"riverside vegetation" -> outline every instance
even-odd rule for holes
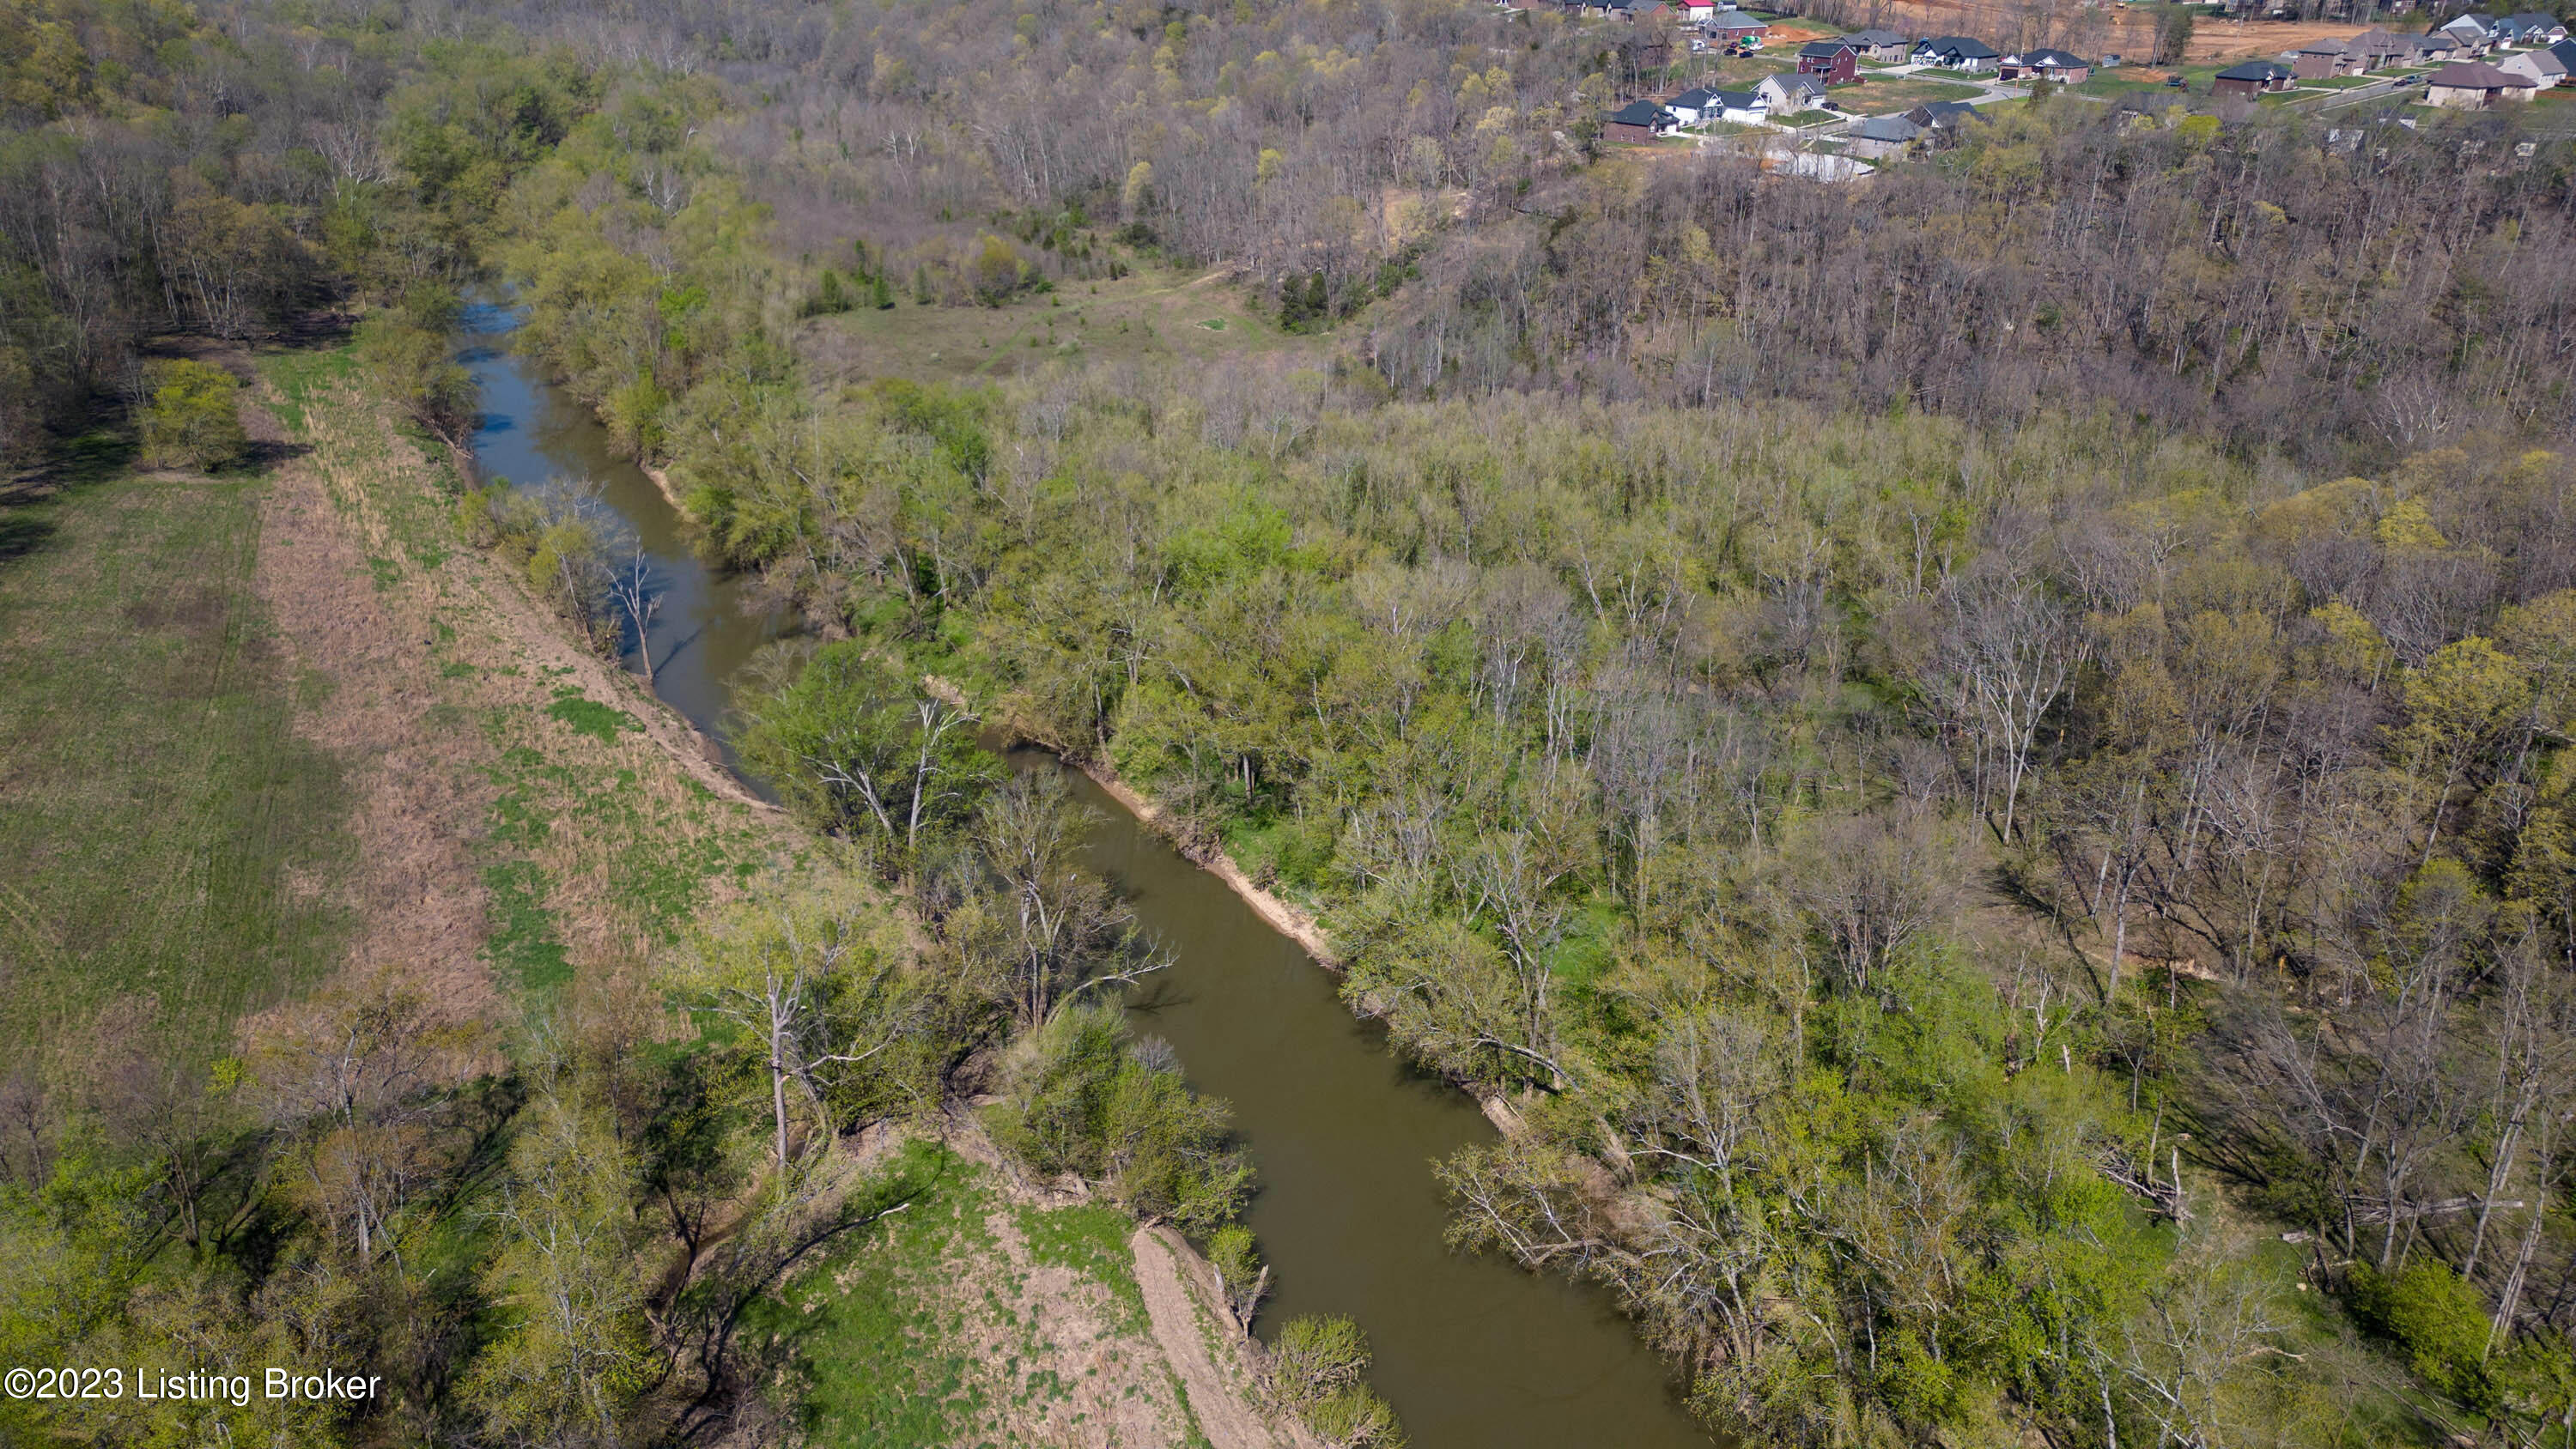
[[[1460,1245],[1612,1284],[1717,1427],[1765,1444],[2560,1444],[2576,1425],[2576,1243],[2568,1214],[2576,896],[2566,752],[2576,697],[2576,507],[2568,462],[2570,147],[2509,115],[2438,118],[2340,150],[2297,114],[2128,120],[2055,96],[1859,190],[1783,185],[1730,158],[1647,163],[1593,155],[1587,124],[1641,58],[1584,27],[1446,2],[966,7],[232,7],[11,0],[0,42],[0,444],[66,478],[123,444],[86,428],[124,403],[159,463],[265,467],[153,338],[260,338],[331,302],[360,312],[352,359],[433,450],[471,417],[443,339],[460,288],[495,273],[519,286],[529,347],[685,494],[712,547],[806,611],[823,642],[775,657],[739,743],[827,846],[719,852],[575,970],[524,870],[487,876],[514,1009],[455,1013],[368,975],[322,985],[327,943],[200,1003],[180,1072],[113,1075],[67,1054],[10,1079],[0,1344],[12,1360],[214,1361],[364,1344],[400,1387],[384,1404],[9,1419],[103,1438],[581,1443],[791,1434],[810,1403],[899,1405],[862,1302],[814,1334],[787,1334],[773,1290],[813,1249],[886,1243],[876,1285],[950,1248],[887,1214],[957,1202],[920,1151],[870,1175],[844,1135],[993,1090],[992,1135],[1018,1162],[1205,1237],[1239,1284],[1258,1270],[1226,1223],[1251,1182],[1222,1118],[1101,1001],[1155,960],[1110,892],[1078,868],[1065,801],[984,757],[974,727],[1003,723],[1152,794],[1178,834],[1319,915],[1346,965],[1345,994],[1427,1064],[1516,1108],[1521,1130],[1447,1163]],[[1084,299],[1215,271],[1276,323],[1230,362],[1088,366]],[[981,308],[1031,342],[992,385],[814,384],[812,360]],[[575,521],[468,495],[462,519],[584,628],[613,623],[614,590]],[[1340,1324],[1281,1330],[1276,1395],[1346,1442],[1390,1433]],[[54,519],[11,506],[0,570],[41,565]],[[11,945],[12,994],[99,948]],[[288,914],[313,843],[287,832],[268,867]],[[553,828],[514,809],[493,834],[532,850]],[[324,800],[327,761],[272,767]]]

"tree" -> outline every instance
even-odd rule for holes
[[[624,1442],[620,1413],[645,1381],[647,1351],[634,1217],[632,1169],[618,1140],[594,1114],[550,1094],[532,1104],[522,1122],[490,1222],[500,1242],[485,1283],[505,1313],[497,1340],[476,1356],[463,1388],[494,1434],[506,1442],[555,1446],[614,1446]]]
[[[818,1145],[832,1136],[826,1105],[846,1079],[895,1052],[922,1023],[925,1005],[918,987],[902,970],[902,955],[881,938],[882,920],[847,889],[795,895],[771,894],[736,907],[699,935],[672,979],[698,1009],[710,1013],[743,1034],[760,1063],[769,1087],[773,1166],[783,1180],[793,1161],[791,1094],[811,1113]]]
[[[968,961],[970,977],[983,979],[1024,1028],[1037,1028],[1088,991],[1134,982],[1171,964],[1135,930],[1133,913],[1099,878],[1080,867],[1088,810],[1072,799],[1061,776],[1051,772],[1019,773],[986,799],[969,834],[978,862],[972,893],[948,922],[952,940]]]
[[[919,846],[924,828],[954,821],[966,815],[994,772],[994,762],[973,740],[976,716],[936,694],[928,693],[865,644],[846,641],[825,646],[787,686],[749,700],[741,750],[753,770],[776,783],[794,806],[818,823],[837,831],[872,828],[880,838],[910,851]]]
[[[2189,45],[2194,33],[2196,6],[2176,3],[2168,5],[2158,28],[2155,58],[2159,63],[2178,64],[2188,58]]]
[[[237,464],[249,455],[249,440],[237,410],[238,382],[226,371],[210,364],[185,360],[167,360],[150,363],[145,372],[148,401],[137,422],[145,460],[159,466],[215,471]]]

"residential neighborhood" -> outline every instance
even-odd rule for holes
[[[2177,109],[2241,116],[2256,106],[2309,106],[2338,113],[2372,102],[2401,125],[2442,110],[2477,110],[2528,104],[2576,75],[2576,43],[2562,20],[2547,14],[2432,13],[2419,32],[2376,24],[2275,26],[2299,41],[2269,55],[2219,49],[2216,62],[2137,61],[2054,46],[2003,48],[1986,37],[1961,33],[1919,35],[1877,24],[1847,31],[1812,16],[1751,12],[1714,0],[1502,0],[1513,9],[1546,8],[1652,26],[1678,24],[1688,47],[1670,46],[1664,85],[1650,83],[1603,114],[1600,136],[1609,144],[1750,151],[1777,174],[1829,181],[1859,180],[1889,161],[1949,143],[1988,112],[2058,93],[2113,106],[2140,124],[2169,124]],[[2233,1],[2208,8],[2213,17],[2245,16],[2252,7]],[[2406,14],[2413,4],[2383,0],[2373,10],[2382,18]],[[2230,26],[2259,37],[2260,21],[2222,20]],[[1828,154],[1851,165],[1793,159]]]

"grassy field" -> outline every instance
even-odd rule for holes
[[[306,470],[287,482],[305,487],[363,559],[349,564],[347,586],[371,590],[388,645],[407,655],[369,679],[374,660],[324,653],[332,670],[418,702],[352,743],[399,749],[454,778],[461,788],[424,806],[395,838],[371,843],[374,872],[415,873],[403,851],[427,843],[463,893],[479,892],[483,906],[465,941],[437,939],[434,950],[469,950],[504,991],[525,1001],[555,991],[582,966],[639,961],[675,940],[705,903],[770,865],[788,865],[808,844],[773,813],[710,788],[713,772],[683,767],[696,743],[622,671],[577,645],[500,565],[461,541],[444,472],[378,413],[338,352],[278,354],[265,367],[281,420],[308,452]],[[358,781],[373,801],[400,784],[371,767]],[[405,802],[364,811],[362,833]],[[372,930],[401,905],[369,913]],[[294,548],[327,546],[328,536]]]
[[[1864,114],[1881,115],[1904,111],[1928,102],[1967,100],[1983,94],[1982,88],[1955,82],[1909,76],[1885,80],[1871,79],[1858,86],[1837,87],[1833,92],[1835,101],[1846,108]]]
[[[775,813],[721,793],[686,765],[689,741],[611,665],[586,654],[457,533],[446,471],[388,425],[338,351],[278,353],[260,359],[275,420],[254,405],[268,467],[210,478],[134,470],[114,437],[82,439],[51,471],[0,488],[0,1068],[137,1061],[186,1068],[237,1048],[236,1025],[344,968],[391,968],[463,1012],[542,998],[587,964],[636,963],[675,938],[703,904],[803,847]]]
[[[872,1190],[889,1202],[910,1196],[912,1205],[841,1241],[745,1319],[744,1344],[796,1387],[808,1443],[819,1449],[924,1449],[946,1445],[1084,1443],[1206,1445],[1206,1441],[1152,1338],[1128,1240],[1133,1223],[1115,1209],[1089,1204],[1043,1209],[1006,1202],[977,1166],[938,1146],[915,1141],[893,1155]]]
[[[1054,293],[995,308],[922,305],[905,298],[890,310],[867,309],[810,320],[799,333],[798,348],[819,377],[842,382],[885,375],[968,382],[1039,370],[1058,359],[1090,366],[1153,361],[1209,363],[1240,355],[1322,360],[1328,345],[1323,337],[1283,332],[1272,313],[1256,307],[1221,274],[1187,276],[1148,266],[1120,279],[1069,283]]]
[[[335,889],[353,863],[340,823],[352,799],[342,765],[291,727],[299,705],[328,694],[329,681],[290,668],[255,590],[261,476],[190,477],[136,473],[110,438],[84,439],[52,477],[0,493],[0,1062],[33,1062],[38,1044],[74,1055],[138,1029],[172,1059],[199,1059],[218,1050],[230,1023],[313,981],[335,963],[350,926]]]

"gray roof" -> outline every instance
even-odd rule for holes
[[[1929,49],[1936,54],[1954,53],[1967,58],[1995,58],[2000,54],[1980,40],[1962,36],[1930,37],[1918,44],[1917,49]]]
[[[1934,129],[1949,129],[1968,119],[1986,120],[1969,101],[1934,101],[1922,104],[1905,113],[1905,117],[1919,125]]]
[[[1748,90],[1744,91],[1718,91],[1713,94],[1719,109],[1745,110],[1768,105],[1762,99],[1758,91]]]
[[[1856,134],[1864,139],[1885,142],[1901,142],[1914,140],[1921,135],[1923,128],[1899,115],[1868,117],[1859,124]]]
[[[2332,55],[2341,55],[2347,53],[2347,47],[2344,41],[2331,38],[2322,38],[2301,47],[2299,54]]]
[[[1651,101],[1638,100],[1610,114],[1609,121],[1613,123],[1652,127],[1670,122],[1671,118],[1665,107]]]
[[[1844,38],[1856,45],[1873,48],[1883,46],[1908,44],[1911,38],[1903,32],[1884,29],[1867,29],[1849,34]]]
[[[2025,65],[2058,68],[2088,67],[2090,63],[2068,51],[2044,48],[2023,53],[2020,58]]]
[[[2556,41],[2547,49],[2570,69],[2571,73],[2576,73],[2576,39]]]
[[[2428,76],[2427,86],[2479,90],[2534,89],[2538,84],[2529,77],[2504,71],[2483,62],[2471,61],[2447,65]]]
[[[1834,56],[1845,50],[1856,48],[1846,39],[1828,39],[1808,42],[1801,46],[1797,54],[1803,57],[1825,58]]]
[[[2229,80],[2247,80],[2265,83],[2291,76],[2291,72],[2285,67],[2271,61],[2249,61],[2218,71],[2215,78]]]
[[[1684,107],[1696,110],[1706,108],[1709,103],[1718,93],[1706,88],[1695,88],[1675,95],[1668,104],[1678,107]]]

